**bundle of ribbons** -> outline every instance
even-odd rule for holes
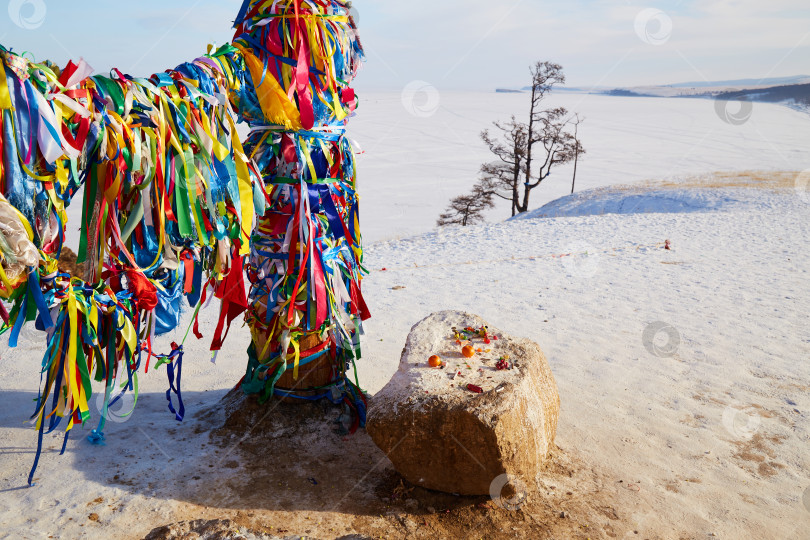
[[[268,206],[252,237],[248,275],[252,284],[248,318],[254,338],[242,387],[266,400],[274,394],[289,397],[298,395],[275,385],[290,370],[295,380],[303,363],[331,362],[335,370],[315,388],[315,397],[343,401],[355,410],[359,424],[365,423],[365,404],[362,392],[346,373],[360,355],[359,336],[368,313],[361,291],[362,255],[354,152],[345,132],[347,119],[357,108],[357,98],[349,85],[361,64],[363,52],[349,8],[344,2],[315,0],[303,1],[258,0],[245,3],[237,19],[233,46],[243,54],[254,90],[246,92],[237,109],[252,129],[244,145],[247,153],[254,160],[267,186]],[[301,398],[312,399],[311,391]]]
[[[352,146],[344,135],[345,123],[358,104],[349,84],[362,61],[362,49],[346,2],[339,0],[246,0],[238,14],[234,41],[197,59],[148,78],[134,78],[113,69],[109,77],[95,76],[84,60],[61,69],[48,62],[37,63],[0,45],[3,72],[0,76],[0,296],[12,309],[0,302],[0,316],[11,346],[16,346],[23,325],[32,324],[46,336],[47,348],[41,364],[41,389],[31,421],[39,431],[38,455],[28,480],[32,482],[44,435],[66,422],[65,444],[75,425],[89,426],[97,411],[98,423],[87,438],[100,445],[107,411],[128,392],[136,395],[138,372],[148,370],[151,359],[167,367],[169,409],[181,420],[184,412],[179,386],[184,346],[173,343],[171,354],[153,353],[153,338],[178,328],[183,298],[194,311],[194,335],[201,337],[196,320],[200,307],[213,296],[222,301],[211,349],[219,352],[232,321],[244,313],[261,348],[252,343],[243,390],[269,398],[281,373],[296,369],[307,352],[299,350],[303,336],[317,334],[338,366],[328,397],[352,406],[361,424],[365,419],[364,393],[345,374],[358,355],[361,321],[368,316],[360,289],[362,255]],[[60,273],[58,263],[66,237],[67,207],[77,194],[83,209],[78,262],[86,263],[83,277]],[[242,120],[253,128],[243,145],[235,127]],[[90,410],[94,379],[97,383],[98,411]],[[248,296],[246,274],[252,285]]]

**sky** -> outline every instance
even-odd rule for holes
[[[368,61],[355,84],[358,90],[397,91],[422,80],[441,90],[486,90],[527,86],[529,65],[547,59],[564,65],[570,87],[620,87],[697,81],[810,75],[810,2],[806,0],[688,0],[657,2],[590,0],[463,0],[355,0],[354,5]],[[204,53],[208,43],[222,44],[232,39],[231,25],[242,0],[188,0],[121,2],[94,0],[9,0],[7,12],[0,11],[0,44],[63,65],[70,59],[85,58],[100,74],[114,66],[137,77],[164,70]]]

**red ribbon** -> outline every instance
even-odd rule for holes
[[[224,340],[227,336],[231,322],[248,309],[248,303],[245,288],[243,266],[243,258],[238,256],[241,244],[238,240],[234,240],[234,246],[232,250],[232,266],[227,275],[219,284],[215,296],[222,300],[220,316],[211,347],[212,352],[221,350]]]
[[[184,294],[190,294],[193,290],[194,264],[194,260],[192,252],[189,250],[181,252],[180,258],[184,264]]]
[[[306,24],[304,20],[299,18],[300,4],[300,0],[296,0],[295,3],[296,28],[298,32],[298,62],[295,75],[296,88],[298,95],[298,102],[302,125],[305,130],[313,129],[314,121],[313,99],[309,85],[309,78],[310,74],[308,36],[306,29]]]

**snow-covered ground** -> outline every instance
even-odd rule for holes
[[[369,246],[366,262],[371,274],[364,283],[373,318],[367,323],[360,382],[372,393],[378,391],[396,370],[400,352],[411,325],[432,312],[454,308],[476,313],[507,332],[537,340],[549,359],[563,398],[557,445],[615,479],[605,490],[627,489],[637,493],[636,503],[614,509],[646,538],[798,538],[805,538],[810,515],[810,337],[806,320],[810,309],[810,195],[790,188],[728,187],[728,178],[717,187],[696,187],[698,180],[655,187],[590,191],[552,204],[558,217],[525,219],[462,229],[447,229]],[[66,538],[91,537],[127,528],[134,537],[184,514],[184,503],[170,499],[175,479],[171,472],[187,455],[213,465],[222,461],[198,444],[190,424],[178,425],[165,409],[163,373],[141,376],[141,399],[134,415],[108,427],[108,447],[90,447],[80,435],[70,440],[66,457],[55,454],[61,438],[48,436],[35,489],[23,489],[35,442],[35,433],[21,425],[37,389],[40,346],[29,344],[15,351],[2,350],[0,366],[0,494],[0,537],[45,538],[56,529]],[[214,402],[242,376],[249,334],[236,328],[226,342],[232,354],[220,354],[217,366],[207,362],[207,341],[191,342],[182,377],[190,413]],[[661,206],[661,200],[700,202],[703,212],[678,211]],[[216,312],[203,312],[204,332],[210,337]],[[638,213],[632,208],[665,209],[671,213]],[[593,207],[602,198],[615,214]],[[590,530],[590,538],[604,538],[604,531]],[[160,341],[164,348],[181,334]],[[623,204],[620,193],[634,201]],[[87,521],[91,511],[99,521]]]

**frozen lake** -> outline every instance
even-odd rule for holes
[[[765,170],[803,170],[810,167],[810,116],[779,105],[755,103],[749,120],[740,126],[727,123],[715,112],[715,101],[700,99],[631,98],[578,94],[556,94],[547,101],[548,106],[564,106],[587,117],[580,127],[581,140],[588,153],[578,164],[577,191],[612,184],[686,176],[708,172],[758,169]],[[481,163],[492,159],[478,134],[496,120],[506,120],[513,114],[525,119],[528,109],[529,94],[467,93],[418,94],[407,109],[400,93],[374,93],[362,95],[358,115],[349,122],[350,134],[366,152],[358,158],[363,233],[367,243],[430,231],[451,198],[465,192],[475,181]],[[560,168],[532,193],[532,209],[571,192],[572,165]],[[489,221],[501,221],[509,216],[505,206],[490,213]],[[729,105],[731,114],[738,112],[734,103]]]

